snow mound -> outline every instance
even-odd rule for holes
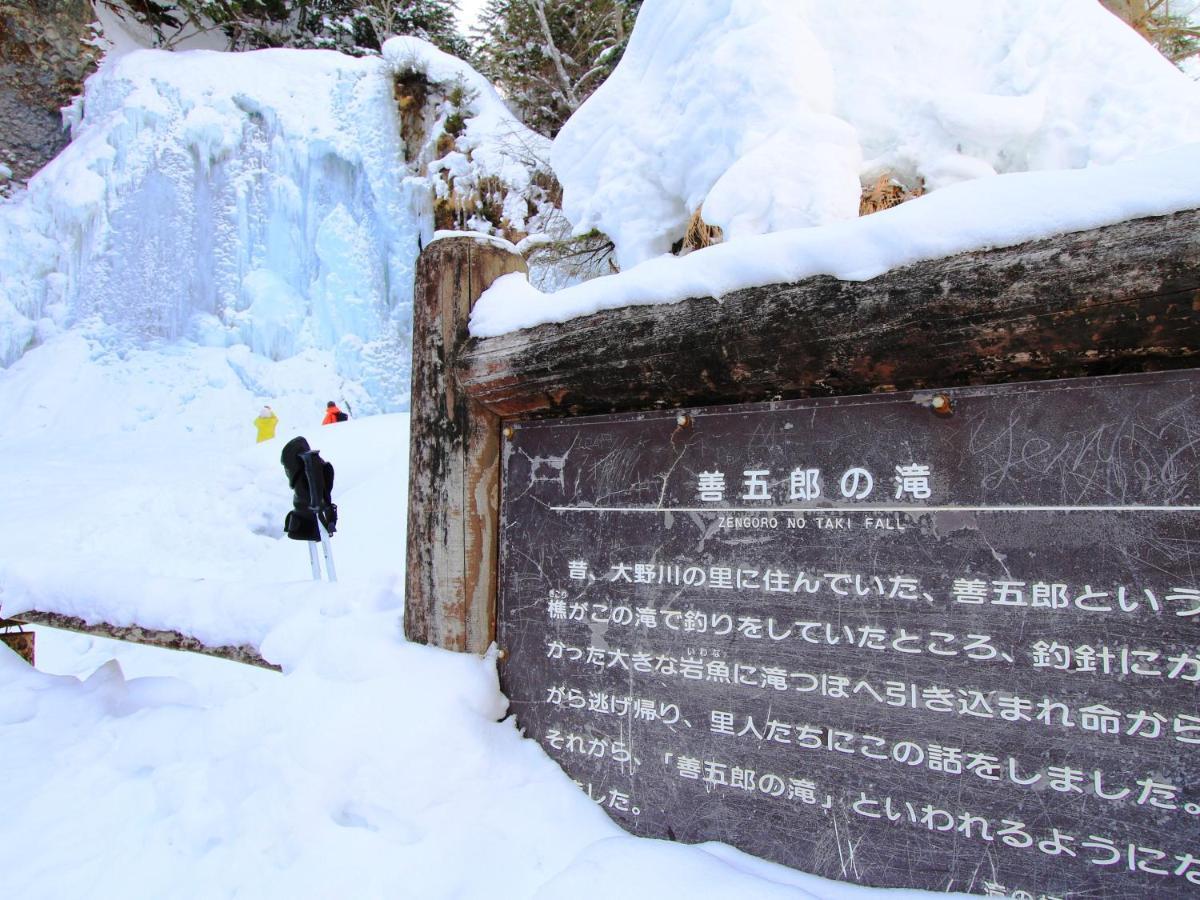
[[[675,303],[689,298],[720,297],[739,289],[795,282],[818,275],[830,275],[846,281],[864,281],[916,262],[982,249],[1013,246],[1059,234],[1083,231],[1133,219],[1160,216],[1200,207],[1199,142],[1129,162],[1080,170],[1017,173],[959,183],[873,215],[829,225],[758,235],[701,249],[684,256],[663,255],[618,274],[585,282],[554,293],[539,292],[522,274],[505,275],[484,293],[471,312],[470,333],[477,337],[488,337],[624,306]]]
[[[480,75],[427,43],[411,38],[390,41],[382,58],[354,58],[328,51],[269,50],[246,53],[136,51],[108,58],[88,83],[74,118],[74,142],[32,180],[26,193],[0,206],[0,367],[65,328],[82,326],[111,346],[137,348],[182,340],[214,347],[242,345],[273,361],[319,350],[332,359],[340,376],[363,386],[363,412],[407,409],[412,293],[416,256],[434,232],[434,193],[447,184],[422,153],[434,144],[449,111],[436,91],[417,115],[419,135],[406,137],[394,87],[399,71],[427,71],[437,84],[469,83],[469,96],[456,112],[465,124],[457,166],[460,176],[501,182],[505,213],[522,227],[529,212],[507,196],[529,186],[530,170],[499,152],[503,140],[528,136]],[[496,230],[482,219],[471,227]]]
[[[462,61],[414,37],[395,37],[385,43],[382,56],[394,73],[420,72],[448,98],[435,112],[440,117],[429,132],[434,138],[446,133],[447,119],[457,113],[463,117],[462,129],[447,152],[437,155],[436,140],[426,149],[432,157],[427,165],[437,194],[444,197],[452,193],[476,202],[476,209],[464,209],[465,219],[458,224],[477,232],[491,234],[506,230],[511,234],[539,227],[546,210],[536,201],[545,199],[531,182],[536,171],[548,165],[550,140],[526,128],[512,115],[490,81]],[[505,186],[498,203],[503,220],[494,223],[481,213],[480,183],[497,179]]]
[[[197,656],[38,628],[37,671],[0,644],[0,733],[6,788],[0,834],[4,896],[27,898],[365,898],[595,900],[624,896],[726,900],[905,900],[934,894],[873,891],[802,875],[717,844],[688,847],[626,836],[506,714],[493,653],[482,658],[411,644],[402,635],[409,416],[377,415],[319,427],[329,381],[314,387],[295,377],[305,358],[272,363],[245,348],[171,347],[118,354],[74,331],[52,338],[0,373],[0,456],[6,467],[4,510],[10,524],[0,556],[0,616],[36,608],[115,623],[177,629],[215,643],[252,643],[283,673]],[[307,545],[283,538],[280,525],[292,499],[278,455],[284,442],[300,432],[335,466],[337,584],[310,580]],[[278,437],[256,445],[252,419],[267,398],[281,417]]]
[[[953,183],[999,173],[1076,168],[1115,163],[1200,140],[1200,88],[1094,0],[1005,0],[971,4],[948,0],[842,0],[836,3],[777,3],[770,0],[712,0],[706,3],[645,0],[627,50],[616,70],[569,121],[553,144],[552,164],[564,188],[564,210],[579,234],[597,228],[612,237],[623,269],[670,250],[697,209],[729,239],[786,229],[830,224],[858,217],[861,187],[885,175],[912,189],[938,190]]]

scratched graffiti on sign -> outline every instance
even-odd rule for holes
[[[1192,896],[1200,884],[1200,376],[1184,372],[968,389],[515,424],[503,450],[500,641],[507,654],[501,677],[519,724],[612,816],[636,834],[690,841],[718,840],[808,872],[866,884],[1030,898]]]

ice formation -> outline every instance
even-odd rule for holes
[[[799,227],[823,225],[858,217],[861,188],[883,175],[928,191],[995,173],[1078,168],[1119,162],[1200,140],[1200,88],[1094,0],[1002,0],[965,3],[952,0],[841,0],[831,3],[760,0],[646,0],[620,66],[568,122],[553,144],[552,164],[564,187],[564,211],[580,234],[596,227],[613,238],[622,269],[666,252],[681,238],[691,215],[701,208],[705,222],[722,227],[726,239]]]
[[[466,206],[477,200],[471,187],[490,176],[499,186],[503,222],[469,217],[471,228],[522,230],[533,211],[525,200],[531,169],[520,160],[546,148],[510,116],[491,86],[465,64],[414,38],[389,41],[382,58],[355,59],[331,52],[275,50],[244,53],[138,51],[110,58],[89,81],[73,122],[74,142],[32,181],[26,194],[0,208],[0,366],[66,327],[83,327],[109,344],[137,347],[181,340],[216,347],[242,345],[276,361],[312,350],[330,353],[341,376],[357,385],[362,410],[407,408],[413,270],[420,247],[434,236],[434,194],[462,193]],[[418,133],[403,135],[395,77],[415,71],[429,87],[415,116]],[[436,141],[452,113],[462,122],[449,147]]]

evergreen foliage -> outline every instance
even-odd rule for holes
[[[569,117],[610,74],[624,51],[642,0],[489,0],[481,18],[483,25],[473,30],[474,64],[496,83],[516,112],[528,126],[548,136],[554,136]]]
[[[1105,7],[1121,18],[1152,44],[1167,58],[1178,65],[1200,53],[1200,25],[1196,17],[1200,10],[1200,2],[1173,2],[1169,0],[1101,0]]]
[[[237,50],[284,46],[335,49],[358,54],[378,49],[387,38],[396,35],[416,35],[459,57],[467,56],[467,41],[456,31],[457,0],[168,0],[97,0],[108,9],[151,30],[157,46],[170,47],[197,33],[219,30],[227,37],[229,49]]]

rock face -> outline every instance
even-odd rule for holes
[[[60,112],[81,90],[83,79],[94,69],[99,53],[85,42],[92,37],[93,12],[89,0],[0,0],[0,123],[0,164],[10,169],[13,182],[23,183],[61,150],[70,139]]]

